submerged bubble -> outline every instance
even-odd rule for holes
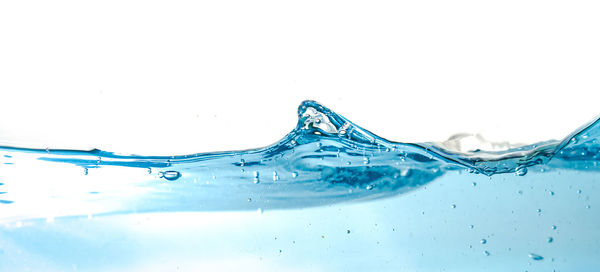
[[[485,239],[481,239],[480,242],[482,244],[486,244],[487,242],[487,240]]]
[[[490,256],[490,253],[486,250],[482,252],[484,253],[483,254],[486,256]]]
[[[298,173],[296,172],[292,172],[292,178],[296,178],[298,175]]]
[[[548,243],[552,243],[554,241],[553,237],[548,237],[547,241]]]
[[[522,176],[526,175],[528,171],[526,167],[522,166],[520,166],[515,169],[515,174],[518,176]]]
[[[540,261],[544,259],[543,257],[537,254],[533,253],[529,253],[528,255],[531,259],[536,261]]]
[[[181,175],[178,171],[174,171],[170,170],[170,171],[161,172],[160,175],[161,178],[165,178],[166,180],[173,181],[178,179]]]

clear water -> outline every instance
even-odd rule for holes
[[[124,155],[98,150],[46,150],[0,147],[0,271],[197,271],[201,270],[252,271],[593,271],[600,267],[600,187],[600,120],[590,123],[561,141],[549,141],[527,146],[506,148],[500,151],[459,151],[460,138],[444,143],[397,143],[377,136],[313,101],[305,101],[298,108],[298,126],[280,141],[268,147],[250,150],[173,156],[146,156]]]

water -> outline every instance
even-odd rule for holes
[[[442,143],[397,143],[377,136],[315,102],[305,100],[298,109],[298,126],[280,141],[270,146],[251,150],[171,156],[142,156],[118,154],[99,150],[65,150],[0,147],[0,271],[131,271],[261,270],[366,271],[589,271],[600,265],[600,215],[595,209],[598,205],[600,170],[600,121],[592,122],[560,141],[553,140],[520,147],[507,147],[500,150],[461,150],[463,135]]]

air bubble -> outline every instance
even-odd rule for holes
[[[487,242],[487,240],[485,239],[481,239],[480,242],[482,244],[486,244]]]
[[[515,174],[518,176],[522,176],[526,175],[528,170],[527,169],[527,168],[523,166],[520,166],[515,170]]]
[[[529,253],[528,255],[531,259],[536,261],[540,261],[544,259],[543,257],[537,254],[533,253]]]
[[[298,175],[298,173],[296,172],[292,172],[292,178],[296,178]]]
[[[165,178],[166,180],[173,181],[178,179],[181,175],[178,171],[164,171],[166,172],[161,172],[160,175],[161,178]]]
[[[486,256],[490,256],[490,253],[486,250],[482,252],[484,253],[483,254]]]

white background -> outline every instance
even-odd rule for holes
[[[278,140],[296,125],[296,106],[304,99],[314,99],[382,137],[399,141],[441,141],[458,132],[479,132],[491,139],[530,142],[562,137],[600,113],[600,6],[597,1],[520,1],[363,1],[38,1],[3,1],[0,5],[0,141],[5,144],[39,147],[95,148],[126,153],[179,154],[266,146]]]

